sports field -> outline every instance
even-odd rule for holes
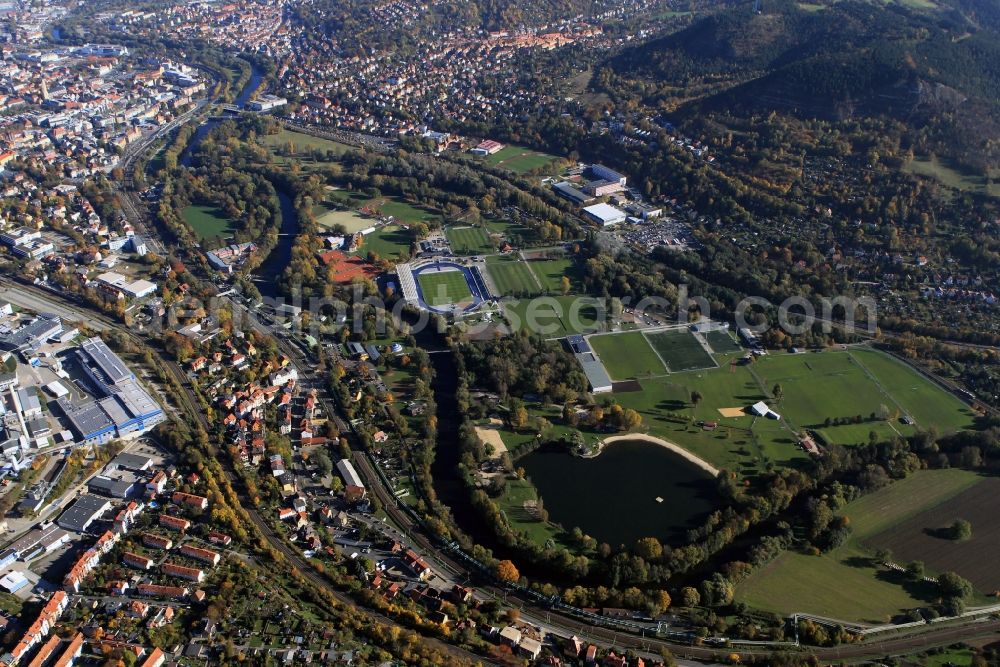
[[[881,352],[856,349],[803,354],[778,353],[759,358],[753,363],[742,362],[740,353],[716,356],[720,367],[666,375],[662,370],[654,377],[640,379],[641,391],[617,392],[614,399],[624,407],[636,409],[643,417],[643,430],[680,444],[719,468],[725,468],[743,475],[757,475],[769,462],[777,466],[792,464],[806,456],[797,446],[798,434],[809,427],[818,430],[830,443],[848,445],[867,442],[871,431],[885,441],[897,433],[912,434],[917,430],[898,421],[895,396],[928,392],[939,399],[929,406],[936,414],[914,416],[926,426],[938,424],[941,432],[948,431],[947,425],[970,424],[969,410],[943,390],[904,367],[899,369],[892,358],[880,359]],[[641,334],[635,332],[589,338],[613,379],[627,379],[648,368],[662,368],[662,362],[651,363],[652,348],[642,344]],[[765,401],[783,416],[781,421],[753,418],[744,411],[759,399]],[[717,430],[706,431],[691,424],[688,420],[717,422]],[[853,358],[862,352],[868,368],[879,370],[870,376]],[[888,420],[877,418],[883,404],[888,408]],[[824,425],[828,417],[852,423]],[[782,397],[779,401],[773,394],[775,384],[780,384]],[[702,398],[695,403],[691,397],[694,391]],[[621,345],[614,339],[629,335]],[[855,416],[862,415],[861,423],[854,423]],[[912,385],[914,378],[923,384]],[[869,420],[874,411],[877,420]]]
[[[424,299],[430,306],[442,306],[465,302],[471,299],[472,295],[463,272],[455,270],[453,271],[431,272],[420,273],[417,277]]]
[[[851,355],[868,373],[876,377],[890,394],[903,413],[907,414],[915,420],[917,426],[924,429],[934,426],[941,432],[949,432],[971,427],[973,423],[973,414],[963,402],[952,394],[941,389],[905,363],[875,350],[861,348],[852,350]]]
[[[550,338],[557,338],[572,334],[584,334],[593,333],[600,328],[599,320],[601,313],[600,302],[592,297],[569,296],[530,298],[511,300],[505,304],[505,311],[514,331],[527,328],[531,331]]]
[[[564,276],[570,279],[571,292],[579,286],[578,273],[574,260],[567,258],[557,258],[553,259],[532,259],[528,264],[546,291],[553,294],[562,294],[562,280]]]
[[[338,210],[330,208],[326,205],[321,204],[314,207],[313,212],[320,227],[330,229],[338,225],[342,226],[347,233],[356,233],[374,225],[375,219],[367,218],[352,210]]]
[[[499,294],[503,296],[520,296],[538,294],[540,290],[535,277],[528,265],[516,256],[489,256],[486,261],[488,271]]]
[[[888,415],[889,421],[880,420],[855,425],[864,432],[864,441],[871,427],[890,424],[893,432],[905,435],[913,434],[917,428],[900,423],[899,417],[908,414],[923,428],[934,426],[941,432],[950,432],[972,426],[972,412],[957,398],[941,389],[904,364],[878,351],[864,348],[856,348],[849,351],[829,351],[818,354],[776,354],[765,357],[752,366],[763,387],[770,389],[777,384],[781,386],[783,396],[778,403],[778,410],[790,423],[799,428],[817,428],[835,436],[842,427],[826,427],[825,419],[848,419],[860,417],[867,421],[873,413],[879,418]],[[849,438],[832,440],[842,444],[857,444],[857,434],[842,430]]]
[[[686,330],[676,330],[674,331],[663,331],[646,334],[648,342],[668,367],[671,372],[678,372],[715,367],[716,363],[693,334]]]
[[[518,146],[509,145],[496,153],[484,158],[488,164],[505,168],[517,174],[521,174],[545,167],[557,159],[555,156]]]
[[[369,253],[376,253],[380,258],[391,259],[408,258],[413,241],[413,236],[411,232],[397,225],[387,225],[364,237],[364,241],[358,251],[363,256]]]
[[[183,209],[181,213],[183,219],[192,229],[201,241],[220,239],[225,240],[235,231],[232,225],[232,221],[226,217],[215,206],[201,205],[192,205]]]
[[[380,213],[384,216],[393,216],[395,219],[404,223],[431,222],[436,221],[440,219],[440,215],[428,210],[401,200],[389,198],[384,198],[377,200],[371,200],[370,204],[378,207]]]
[[[466,227],[451,227],[445,232],[452,249],[456,254],[463,255],[483,254],[492,252],[493,248],[488,235],[482,227],[474,226]]]
[[[824,555],[814,556],[787,551],[737,587],[737,598],[753,607],[785,614],[804,612],[850,621],[883,622],[907,609],[928,604],[937,597],[936,586],[929,584],[912,584],[905,582],[903,576],[876,566],[864,545],[869,538],[926,510],[944,503],[978,483],[982,479],[973,473],[956,469],[921,471],[844,506],[839,513],[850,518],[853,531],[851,539],[844,545]]]
[[[737,352],[741,349],[739,345],[728,331],[720,330],[714,330],[704,334],[707,341],[715,353],[720,353],[724,354],[728,353]]]
[[[625,333],[594,336],[587,339],[590,345],[600,358],[612,380],[623,380],[664,374],[667,370],[651,347],[647,343],[642,332],[629,332]]]

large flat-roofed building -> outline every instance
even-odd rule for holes
[[[79,441],[89,444],[102,444],[115,437],[122,438],[134,433],[142,433],[165,419],[164,411],[139,384],[133,373],[115,353],[99,337],[86,340],[77,352],[77,356],[94,392],[99,398],[77,405],[64,398],[59,403]]]
[[[590,171],[596,179],[619,183],[621,186],[625,186],[627,181],[627,177],[620,173],[603,165],[598,164],[594,164],[590,166]]]
[[[592,393],[606,393],[612,391],[613,387],[613,383],[602,362],[591,352],[580,353],[575,355],[583,370],[587,378]]]
[[[100,337],[93,337],[83,342],[79,349],[78,354],[89,376],[100,384],[107,386],[115,385],[122,380],[135,378],[133,374],[124,363],[107,345]]]
[[[590,202],[594,200],[593,196],[585,192],[581,189],[566,181],[555,183],[552,187],[556,194],[578,205],[582,205]]]
[[[111,508],[111,501],[106,498],[90,494],[85,494],[77,499],[59,518],[57,523],[61,528],[78,532],[84,532],[93,522],[99,518]]]
[[[97,493],[110,497],[123,499],[128,497],[133,491],[138,480],[133,473],[125,471],[117,471],[110,474],[99,475],[92,478],[87,485],[90,492]]]
[[[584,184],[584,191],[596,197],[601,197],[617,193],[624,190],[625,186],[617,181],[613,181],[598,179]]]
[[[115,425],[97,402],[93,401],[81,404],[74,404],[66,399],[59,399],[58,404],[69,423],[71,429],[79,443],[88,445],[99,444],[105,444],[116,436]]]
[[[115,272],[108,272],[98,275],[96,281],[104,288],[113,292],[117,292],[126,297],[133,299],[138,299],[154,294],[157,288],[156,284],[149,281],[143,280],[130,281],[126,276]]]
[[[604,203],[601,203],[586,207],[583,210],[584,215],[589,219],[604,227],[625,222],[627,216],[625,212],[613,206]]]
[[[0,335],[0,349],[17,352],[23,352],[32,351],[38,348],[50,338],[57,335],[63,331],[63,325],[60,317],[52,314],[41,314],[31,322],[12,331]]]
[[[343,478],[346,485],[349,485],[364,488],[364,484],[349,459],[342,459],[337,462],[337,469]]]
[[[153,461],[149,457],[123,452],[110,461],[107,467],[109,469],[120,469],[129,470],[135,472],[143,472],[149,469]]]
[[[269,111],[279,107],[287,105],[288,102],[286,98],[268,94],[260,95],[260,96],[246,105],[247,109],[254,111],[263,112]]]

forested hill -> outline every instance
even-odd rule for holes
[[[943,0],[920,11],[900,4],[845,0],[837,2],[799,3],[788,0],[761,0],[758,14],[749,3],[705,17],[678,33],[629,49],[610,60],[597,81],[614,97],[641,95],[648,102],[686,105],[690,113],[719,108],[750,112],[783,111],[810,117],[836,118],[884,113],[903,119],[923,121],[936,114],[952,111],[996,118],[1000,90],[1000,32],[995,30],[1000,12],[998,0]]]

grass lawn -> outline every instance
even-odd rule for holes
[[[918,157],[902,166],[904,170],[916,175],[934,178],[944,185],[957,190],[972,192],[994,196],[1000,196],[1000,184],[994,182],[988,185],[986,179],[982,173],[971,173],[964,171],[957,165],[951,165],[936,156],[930,157]],[[920,8],[925,5],[932,7],[935,6],[926,0],[907,0],[901,3]]]
[[[588,341],[591,347],[598,355],[613,380],[621,380],[665,374],[666,369],[641,332],[628,332],[589,337]]]
[[[562,294],[562,277],[569,277],[571,291],[579,288],[579,268],[573,260],[568,258],[560,258],[558,259],[547,259],[531,260],[527,263],[546,291],[555,294]]]
[[[901,576],[873,566],[863,542],[886,528],[943,502],[981,480],[975,473],[955,469],[919,471],[906,478],[846,505],[840,513],[850,518],[854,532],[847,544],[821,556],[811,556],[790,552],[784,553],[737,587],[737,598],[754,607],[784,614],[806,612],[851,621],[882,622],[906,609],[925,604],[935,596],[934,585],[904,583]]]
[[[440,306],[463,302],[471,299],[472,295],[463,272],[459,271],[444,271],[440,272],[425,272],[418,274],[417,279],[424,299],[430,306]]]
[[[553,524],[540,522],[524,507],[524,502],[537,501],[537,493],[533,485],[528,480],[508,479],[505,494],[496,500],[511,526],[518,532],[526,533],[533,542],[544,545],[549,539],[559,543],[565,536],[564,532]]]
[[[487,268],[496,289],[502,296],[538,294],[540,290],[535,277],[527,263],[514,256],[508,255],[506,256],[491,256],[486,259]]]
[[[481,227],[468,226],[470,227],[449,227],[446,234],[453,251],[457,254],[466,255],[485,254],[493,251],[493,247],[485,230]]]
[[[664,362],[671,372],[678,372],[715,367],[716,363],[712,357],[704,348],[696,337],[689,331],[683,330],[663,331],[646,334],[647,341]]]
[[[972,427],[974,416],[970,408],[954,395],[941,389],[905,363],[875,350],[861,348],[852,350],[851,354],[868,372],[877,377],[879,382],[893,398],[896,404],[916,421],[917,426],[925,429],[934,426],[941,432],[950,432]]]
[[[798,428],[823,427],[825,418],[868,416],[879,411],[882,404],[892,410],[892,399],[885,395],[848,353],[839,351],[829,351],[817,354],[773,354],[760,360],[751,367],[764,388],[770,392],[776,383],[782,387],[783,398],[775,403],[777,411]]]
[[[272,135],[265,135],[260,137],[260,143],[272,149],[284,149],[291,145],[293,154],[300,156],[315,150],[332,153],[334,155],[339,156],[352,149],[350,146],[331,140],[320,138],[286,129],[282,129],[279,133]]]
[[[528,241],[532,241],[537,237],[537,233],[532,228],[506,220],[496,219],[488,219],[485,224],[488,231],[494,234],[500,234],[508,238],[520,239],[521,241],[514,245],[522,245]]]
[[[956,649],[947,649],[940,653],[922,656],[916,658],[917,663],[923,667],[944,667],[947,665],[953,665],[956,667],[967,667],[971,666],[974,654],[972,650],[968,648],[960,648]],[[914,659],[909,657],[908,662]]]
[[[375,221],[371,218],[364,217],[355,211],[336,210],[324,204],[315,205],[313,211],[319,225],[326,229],[330,229],[338,225],[342,226],[347,233],[356,233],[373,225]]]
[[[408,256],[413,240],[411,232],[397,225],[387,225],[364,237],[364,241],[358,252],[363,255],[373,252],[382,258],[393,259]]]
[[[740,351],[741,347],[734,339],[728,331],[716,330],[705,334],[706,339],[714,352],[726,354]]]
[[[420,222],[432,222],[440,219],[440,215],[412,204],[400,200],[389,198],[383,198],[367,201],[366,204],[374,208],[377,207],[383,216],[392,216],[398,221],[409,224]]]
[[[483,158],[488,164],[505,168],[517,174],[521,174],[544,168],[558,158],[552,155],[513,145],[509,145],[496,153]]]
[[[212,239],[224,239],[230,236],[234,231],[231,220],[223,215],[216,207],[204,205],[192,205],[183,209],[181,213],[184,220],[193,230],[201,241]]]
[[[504,304],[506,313],[514,331],[526,327],[532,331],[548,337],[562,337],[570,334],[591,333],[601,328],[598,318],[601,314],[600,302],[592,297],[561,296],[512,300]]]

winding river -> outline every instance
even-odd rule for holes
[[[254,272],[255,284],[263,297],[273,299],[278,297],[278,280],[291,259],[292,249],[299,226],[299,220],[291,197],[279,189],[278,194],[281,216],[278,243]],[[180,154],[179,163],[187,168],[192,165],[192,155],[213,127],[219,123],[219,119],[209,119],[198,127],[184,151]],[[263,73],[257,66],[252,65],[251,77],[234,101],[236,107],[243,108],[260,86],[263,80]]]

